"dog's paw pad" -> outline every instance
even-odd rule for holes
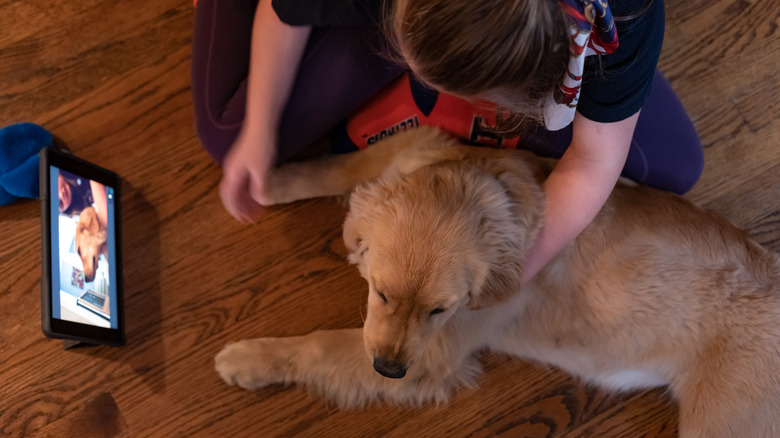
[[[229,385],[237,385],[243,388],[251,390],[279,382],[281,378],[278,371],[278,365],[271,360],[267,346],[262,345],[261,340],[247,340],[226,345],[215,358],[215,369],[222,379]]]

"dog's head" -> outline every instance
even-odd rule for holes
[[[85,281],[90,282],[94,280],[98,266],[99,254],[107,252],[106,239],[106,231],[102,229],[98,218],[97,213],[93,207],[87,207],[81,212],[76,229],[75,240],[75,244],[78,254],[82,261]]]
[[[498,177],[467,162],[448,161],[425,167],[406,175],[385,177],[357,188],[350,198],[350,211],[344,226],[345,243],[350,252],[349,260],[356,265],[369,285],[367,317],[364,326],[364,345],[376,371],[387,377],[400,378],[421,354],[431,334],[464,308],[476,309],[492,305],[505,299],[511,291],[520,288],[523,257],[528,243],[536,234],[541,201],[538,186],[526,180],[522,185],[508,190],[506,176]]]

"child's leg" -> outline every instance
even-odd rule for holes
[[[191,82],[196,125],[199,137],[203,146],[217,162],[221,163],[228,150],[237,136],[243,122],[245,108],[246,78],[248,72],[251,36],[254,13],[257,5],[257,0],[199,0],[196,8],[191,71]]]
[[[702,145],[694,128],[681,103],[661,73],[657,71],[654,77],[650,95],[641,112],[637,124],[626,164],[623,170],[623,175],[638,182],[662,189],[682,194],[691,189],[701,175],[704,161]],[[571,142],[572,130],[571,125],[563,130],[553,132],[542,130],[534,134],[527,143],[529,149],[541,155],[555,157],[560,157]]]
[[[402,69],[385,60],[377,54],[381,48],[379,31],[353,28],[314,28],[305,51],[294,86],[280,123],[278,161],[284,162],[326,133],[336,124],[356,109],[377,91],[401,73]],[[253,18],[257,0],[200,0],[197,7],[193,49],[192,76],[193,96],[198,132],[205,149],[219,162],[224,158],[241,128],[244,118],[246,88]]]
[[[386,85],[403,73],[404,69],[378,55],[383,43],[378,30],[370,30],[342,27],[314,28],[306,50],[292,91],[280,125],[280,141],[279,162],[285,161],[310,144],[327,133],[337,124],[355,111]]]
[[[663,189],[682,194],[690,190],[700,177],[704,166],[704,158],[703,147],[694,127],[684,108],[669,84],[657,70],[653,80],[651,93],[641,112],[633,138],[628,160],[624,169],[625,175],[640,182]]]

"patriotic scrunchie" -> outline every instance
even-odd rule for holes
[[[585,57],[596,54],[603,55],[613,53],[618,47],[618,38],[613,17],[608,4],[606,0],[560,0],[569,22],[570,46],[570,57],[567,74],[559,88],[544,104],[545,126],[550,130],[557,130],[566,127],[573,119],[579,96],[583,74]]]

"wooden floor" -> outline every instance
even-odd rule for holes
[[[40,251],[39,204],[31,200],[0,208],[0,436],[105,437],[264,437],[287,436],[338,437],[451,437],[470,436],[675,437],[678,409],[662,390],[619,396],[590,389],[559,371],[496,355],[485,356],[485,371],[478,390],[464,389],[446,406],[413,409],[381,405],[357,412],[342,412],[300,389],[277,387],[249,392],[226,386],[213,371],[213,357],[226,342],[250,337],[296,335],[317,329],[359,326],[366,287],[354,268],[346,264],[339,232],[345,209],[333,200],[319,200],[271,210],[260,224],[242,227],[223,210],[217,194],[220,170],[199,147],[193,124],[189,77],[193,9],[189,0],[139,0],[132,2],[100,0],[0,0],[0,126],[23,121],[38,122],[66,141],[76,154],[118,172],[125,180],[124,225],[127,346],[63,351],[58,341],[45,338],[40,331]],[[779,3],[775,0],[667,0],[667,33],[660,66],[670,79],[695,123],[706,147],[706,172],[689,197],[721,213],[773,250],[780,251],[780,40],[778,29]]]

